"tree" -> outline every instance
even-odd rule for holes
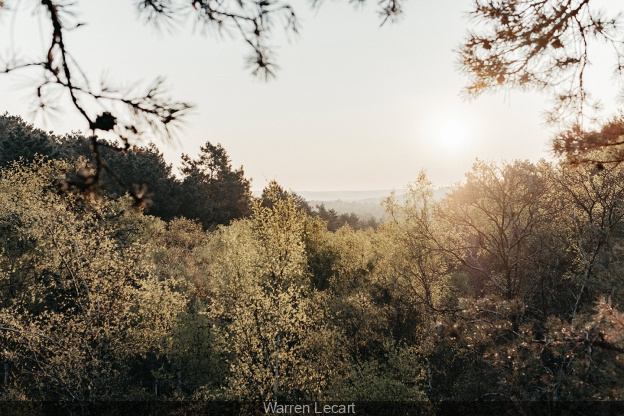
[[[602,298],[595,303],[592,313],[570,321],[555,314],[538,320],[531,319],[526,306],[517,300],[510,302],[489,298],[484,298],[470,304],[464,303],[462,312],[440,327],[440,344],[452,345],[469,352],[477,360],[478,368],[468,368],[455,382],[455,388],[459,387],[463,399],[483,400],[532,401],[546,401],[553,404],[589,400],[621,400],[623,392],[619,383],[622,373],[622,337],[615,334],[622,326],[621,313]]]
[[[272,206],[263,206],[261,200],[253,201],[253,218],[236,221],[227,227],[222,227],[213,234],[215,252],[212,270],[216,292],[209,305],[210,316],[218,323],[218,331],[229,359],[230,366],[226,389],[218,393],[207,391],[205,396],[242,400],[312,400],[327,397],[326,389],[332,377],[339,377],[343,358],[339,349],[341,334],[333,328],[328,318],[325,295],[311,286],[308,274],[304,240],[306,215],[298,209],[292,199],[282,198],[281,188],[273,181],[264,192]]]
[[[293,201],[298,211],[301,211],[308,215],[312,215],[313,211],[307,200],[292,190],[287,190],[273,180],[263,190],[261,197],[261,206],[268,208],[272,208],[274,204],[274,200],[289,200]],[[270,190],[274,195],[268,195]]]
[[[69,176],[64,181],[67,188],[77,188],[91,195],[105,196],[111,199],[119,198],[131,190],[139,199],[135,201],[143,208],[149,206],[150,213],[165,219],[171,219],[177,214],[178,206],[171,202],[177,200],[173,195],[180,185],[172,173],[171,166],[166,163],[162,154],[152,142],[144,147],[131,146],[124,152],[118,152],[108,147],[101,148],[101,154],[107,161],[108,170],[101,172],[98,185],[88,179],[93,173],[93,164],[88,162],[92,154],[89,140],[78,133],[59,136],[40,130],[25,122],[19,117],[6,115],[0,116],[0,166],[6,167],[16,161],[31,162],[42,156],[52,159],[60,159],[73,162],[81,160],[83,168]],[[109,145],[106,141],[101,142]]]
[[[152,215],[168,220],[181,216],[200,220],[207,229],[250,214],[250,181],[245,178],[243,168],[233,169],[228,155],[220,144],[216,145],[206,142],[196,160],[183,154],[182,173],[185,177],[181,181],[173,175],[171,165],[166,162],[162,153],[153,143],[143,146],[132,146],[122,153],[106,147],[100,150],[110,170],[101,172],[99,184],[87,180],[93,172],[93,164],[88,162],[91,153],[89,140],[78,134],[67,135],[60,137],[45,132],[26,123],[20,117],[0,116],[0,166],[6,166],[21,159],[26,162],[35,160],[41,156],[49,158],[81,163],[82,168],[63,179],[63,185],[66,190],[79,190],[87,195],[117,199],[132,190],[136,205]]]
[[[436,321],[436,315],[441,313],[441,305],[444,286],[444,278],[448,271],[448,263],[444,257],[444,253],[436,244],[433,195],[432,186],[422,171],[417,181],[409,185],[401,203],[394,194],[383,202],[389,219],[383,230],[389,234],[394,243],[391,261],[388,267],[402,291],[411,295],[411,302],[414,307],[419,308],[424,316],[425,337],[428,338]]]
[[[169,221],[180,214],[180,207],[177,198],[182,188],[180,182],[173,174],[171,165],[166,162],[162,153],[153,142],[145,146],[133,146],[123,153],[114,151],[108,148],[104,149],[103,154],[114,175],[105,171],[102,176],[101,192],[112,200],[127,194],[129,188],[138,196],[142,197],[141,206],[150,214]],[[83,146],[83,151],[88,154],[89,150],[84,148],[85,140],[80,141]]]
[[[7,167],[10,163],[21,159],[25,162],[31,162],[35,160],[37,156],[47,156],[51,158],[60,158],[62,155],[61,139],[55,136],[49,135],[45,132],[26,123],[19,116],[11,116],[6,113],[0,116],[0,167]]]
[[[478,161],[466,176],[466,183],[453,191],[441,204],[438,213],[448,228],[448,238],[438,245],[457,259],[473,277],[477,292],[486,293],[495,292],[509,301],[517,296],[526,297],[536,289],[538,274],[533,272],[549,248],[541,244],[547,241],[539,236],[545,232],[551,213],[544,201],[548,185],[547,178],[544,174],[545,166],[536,166],[528,162],[516,162],[502,166]]]
[[[612,165],[621,163],[624,159],[624,115],[620,114],[604,123],[596,130],[584,128],[580,123],[576,123],[569,128],[562,131],[557,134],[553,141],[553,148],[557,156],[564,158],[570,165],[588,164],[594,164],[597,169],[602,169],[607,165]]]
[[[173,291],[174,279],[157,279],[147,255],[151,250],[150,235],[163,224],[157,219],[144,216],[132,209],[127,198],[112,202],[105,201],[87,206],[81,196],[69,193],[59,193],[54,183],[58,177],[69,174],[72,169],[67,163],[55,161],[26,166],[14,165],[12,169],[3,170],[0,176],[0,226],[4,240],[0,253],[0,284],[2,296],[0,303],[0,335],[2,342],[0,353],[11,368],[9,385],[4,385],[3,398],[27,398],[41,400],[70,400],[78,403],[143,395],[142,387],[146,382],[150,388],[155,369],[148,358],[162,354],[164,340],[184,302],[184,295]],[[137,368],[145,370],[150,379],[141,379]]]
[[[471,268],[486,278],[492,286],[474,284],[477,294],[458,298],[456,312],[444,317],[436,327],[434,357],[441,354],[451,364],[442,366],[437,374],[459,374],[443,386],[442,397],[482,400],[494,399],[563,401],[576,400],[618,400],[622,393],[616,381],[621,377],[621,338],[614,334],[620,324],[621,313],[604,298],[608,295],[615,306],[621,304],[621,285],[622,265],[619,259],[621,247],[622,191],[619,167],[610,166],[599,170],[585,165],[574,169],[564,164],[560,166],[517,162],[500,166],[478,163],[467,176],[466,182],[440,203],[439,222],[447,228],[450,238],[439,247],[464,253],[456,257],[469,277]]]
[[[624,200],[623,171],[620,166],[609,166],[603,169],[597,169],[590,166],[580,166],[573,169],[563,166],[554,177],[558,198],[565,207],[564,214],[559,217],[558,222],[564,231],[565,245],[574,257],[569,269],[571,283],[576,283],[568,289],[574,291],[574,301],[567,312],[572,316],[585,307],[592,307],[602,294],[609,294],[610,298],[618,304],[624,300],[624,289],[619,281],[624,269],[620,259],[622,246],[624,210],[621,206]]]
[[[342,226],[344,222],[341,223],[339,217],[337,213],[334,209],[326,209],[323,203],[316,206],[317,212],[316,211],[317,216],[327,223],[327,229],[330,231],[335,231]]]
[[[423,404],[426,397],[423,387],[425,374],[421,360],[422,352],[419,346],[415,344],[415,328],[421,324],[419,312],[415,312],[410,303],[405,301],[404,287],[400,287],[391,279],[386,279],[386,269],[391,266],[384,259],[394,258],[391,244],[387,244],[388,236],[377,236],[372,229],[356,230],[347,225],[332,232],[320,217],[307,220],[304,238],[308,260],[308,272],[312,274],[313,288],[322,292],[327,321],[334,330],[335,342],[340,341],[333,352],[340,360],[339,366],[334,366],[326,391],[326,397],[335,400],[355,400],[366,401],[377,400],[418,401]]]
[[[448,263],[444,257],[443,251],[436,247],[435,234],[432,185],[422,171],[417,181],[409,185],[402,205],[397,199],[393,193],[384,203],[389,221],[382,230],[389,233],[393,244],[393,254],[388,268],[392,279],[402,292],[408,293],[410,307],[417,309],[424,324],[421,345],[424,351],[431,346],[431,337],[438,315],[444,311],[441,305],[444,293],[444,278],[448,271]],[[426,358],[428,386],[432,390],[432,371],[430,359]]]
[[[554,106],[548,118],[552,121],[559,121],[570,116],[581,116],[586,109],[590,97],[585,84],[586,70],[589,64],[589,48],[594,41],[602,41],[612,46],[616,60],[614,71],[616,75],[621,75],[624,68],[624,45],[621,33],[622,15],[609,16],[592,6],[598,7],[595,0],[477,0],[471,14],[477,30],[471,34],[460,50],[461,69],[469,75],[470,82],[465,91],[468,96],[475,97],[483,93],[510,87],[524,89],[545,90],[554,93]]]
[[[198,219],[206,229],[222,224],[227,224],[232,220],[246,216],[251,213],[251,202],[250,181],[245,178],[242,166],[236,170],[232,169],[230,159],[225,150],[220,144],[214,145],[207,141],[196,160],[186,155],[182,156],[182,166],[181,171],[184,176],[181,188],[180,203],[180,213],[189,219]]]

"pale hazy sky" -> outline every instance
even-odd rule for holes
[[[256,79],[243,67],[247,49],[240,39],[193,33],[192,27],[169,35],[139,22],[133,3],[126,0],[80,1],[76,8],[79,19],[88,25],[72,32],[66,42],[91,79],[98,81],[103,73],[110,79],[125,83],[165,76],[173,98],[196,104],[177,145],[157,143],[171,163],[177,164],[182,152],[194,155],[206,140],[224,145],[235,166],[243,165],[247,177],[253,178],[253,189],[259,189],[272,179],[293,190],[359,190],[401,188],[425,168],[433,183],[444,186],[461,179],[477,157],[488,160],[548,158],[551,129],[543,125],[542,113],[548,104],[548,96],[514,91],[466,102],[459,95],[467,79],[458,71],[456,50],[467,34],[469,0],[407,1],[404,17],[397,23],[379,26],[375,0],[357,10],[346,1],[327,1],[316,11],[301,1],[297,9],[302,25],[300,37],[289,39],[276,32],[274,43],[280,68],[276,79],[267,83]],[[45,123],[30,116],[34,85],[25,74],[0,77],[0,112],[21,115],[37,126],[60,133],[87,128],[84,121],[74,112],[65,112]],[[23,56],[38,57],[45,49],[40,18],[33,16],[31,2],[17,2],[24,11],[13,21],[9,15],[0,16],[0,54],[16,48]],[[596,64],[588,83],[610,108],[615,93],[610,72],[612,65],[601,49],[592,59]]]

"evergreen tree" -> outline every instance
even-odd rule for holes
[[[233,170],[229,156],[220,144],[212,145],[209,141],[202,147],[197,159],[193,159],[187,155],[182,156],[183,165],[181,171],[184,176],[179,196],[180,200],[180,213],[187,218],[196,219],[207,229],[213,228],[218,225],[230,223],[234,219],[245,217],[251,213],[251,204],[250,181],[245,178],[243,168]]]

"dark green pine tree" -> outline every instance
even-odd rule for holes
[[[21,158],[26,162],[32,162],[36,157],[36,155],[45,156],[52,158],[60,158],[64,156],[61,144],[62,139],[37,128],[27,123],[19,116],[10,116],[7,112],[3,115],[0,115],[0,167],[8,166],[8,164]]]
[[[232,220],[246,216],[251,213],[251,202],[250,181],[245,178],[242,166],[238,169],[234,170],[231,165],[231,161],[225,150],[220,144],[214,145],[208,142],[201,148],[197,159],[193,159],[187,155],[182,155],[182,166],[181,171],[184,176],[179,196],[180,206],[179,212],[185,217],[199,220],[205,229],[210,229],[222,224],[229,224]]]

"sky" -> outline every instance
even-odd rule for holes
[[[196,155],[204,142],[221,143],[231,157],[234,167],[243,166],[254,190],[262,189],[272,179],[295,191],[351,191],[402,188],[424,169],[435,186],[447,186],[461,180],[477,158],[491,161],[551,158],[549,142],[555,131],[544,124],[543,112],[548,106],[548,95],[511,91],[467,101],[460,94],[468,79],[459,71],[457,51],[470,26],[468,11],[473,3],[468,0],[408,1],[402,18],[397,23],[381,25],[374,0],[359,8],[346,1],[326,1],[313,11],[307,2],[293,2],[302,27],[299,36],[286,36],[276,30],[272,43],[277,53],[278,77],[268,83],[252,76],[245,66],[246,46],[236,36],[202,35],[193,25],[173,31],[159,31],[141,21],[132,2],[126,0],[80,1],[74,9],[78,20],[87,24],[69,33],[66,44],[92,81],[104,77],[124,85],[165,76],[170,96],[195,105],[175,143],[155,141],[169,162],[178,167],[181,153]],[[36,126],[60,134],[73,131],[86,131],[85,121],[70,107],[44,118],[32,116],[34,89],[33,75],[25,72],[0,76],[0,112],[19,115]],[[50,31],[42,17],[34,14],[31,1],[7,1],[18,13],[0,12],[0,54],[18,53],[23,57],[40,57],[45,51],[46,34]],[[609,65],[607,50],[598,48],[593,57],[594,67],[588,80],[596,95],[612,106],[614,88]]]

